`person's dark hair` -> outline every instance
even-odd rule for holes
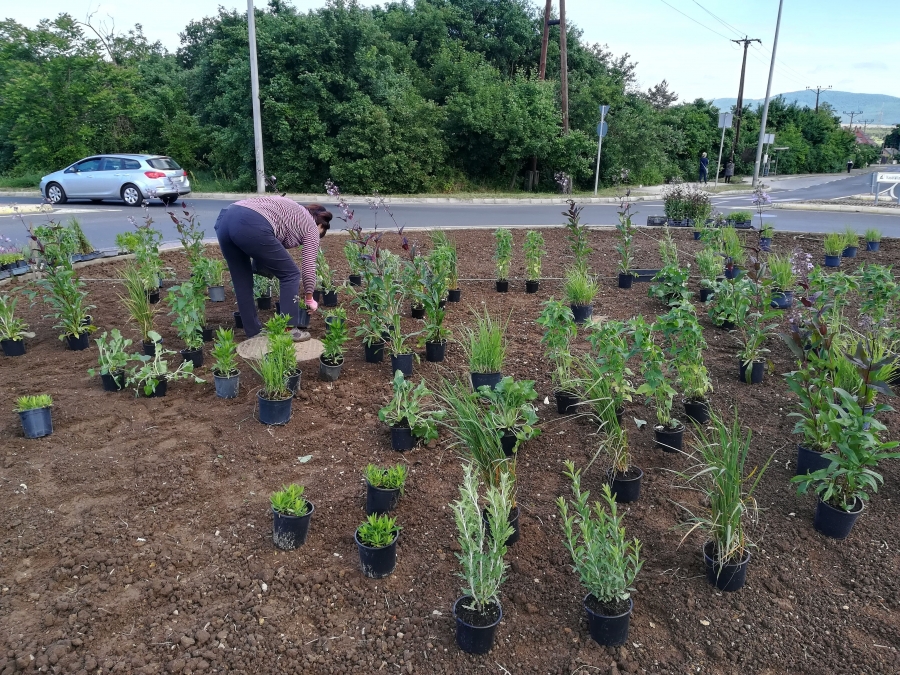
[[[333,217],[333,214],[319,204],[311,204],[306,207],[307,209],[313,217],[317,225],[321,226],[326,233],[330,228],[330,223]],[[324,231],[323,234],[319,236],[324,236]]]

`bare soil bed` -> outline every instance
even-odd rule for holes
[[[548,673],[900,673],[900,543],[897,507],[900,467],[896,461],[883,466],[885,482],[845,542],[827,540],[812,529],[814,496],[798,497],[790,483],[795,453],[791,397],[779,374],[793,369],[788,350],[777,338],[770,341],[774,370],[759,387],[738,382],[735,341],[704,318],[716,411],[739,409],[741,421],[753,433],[752,464],[776,454],[757,494],[762,511],[747,586],[737,594],[720,594],[704,580],[700,534],[681,542],[679,502],[697,506],[697,495],[678,488],[673,472],[689,468],[691,459],[654,450],[651,426],[629,429],[635,463],[646,471],[640,502],[627,506],[627,532],[643,541],[644,568],[638,580],[629,642],[619,649],[600,648],[589,638],[581,602],[584,594],[564,549],[554,500],[571,492],[561,472],[566,458],[584,467],[598,444],[586,420],[558,417],[535,323],[542,302],[560,291],[559,281],[545,280],[538,295],[525,295],[520,229],[510,294],[497,294],[491,281],[463,282],[463,303],[450,306],[449,325],[466,324],[470,306],[510,315],[507,374],[537,380],[543,434],[522,450],[517,474],[523,536],[507,554],[511,568],[501,596],[504,613],[494,649],[487,657],[469,657],[456,648],[451,607],[459,593],[456,534],[450,509],[461,475],[459,456],[445,439],[401,455],[390,450],[389,434],[376,415],[390,393],[389,364],[366,364],[357,338],[337,384],[320,383],[314,362],[303,364],[302,388],[288,426],[268,429],[253,419],[257,376],[245,365],[238,399],[218,400],[210,383],[172,385],[165,399],[135,398],[132,392],[106,393],[85,373],[96,361],[96,351],[66,352],[40,303],[23,312],[36,334],[25,357],[1,360],[2,507],[0,514],[0,672],[107,673]],[[377,582],[361,576],[353,534],[364,513],[363,467],[402,461],[410,465],[409,487],[396,512],[403,529],[395,574]],[[662,309],[639,283],[626,292],[615,288],[614,232],[592,232],[592,265],[605,279],[594,313],[620,319],[641,313],[652,319]],[[272,545],[268,493],[292,480],[303,484],[316,507],[307,544],[293,553],[278,552]],[[117,298],[118,262],[82,269],[101,331],[117,327],[136,339]],[[39,441],[25,441],[12,406],[16,395],[52,393],[55,434]],[[450,231],[459,246],[461,277],[493,279],[491,232]],[[545,277],[560,278],[567,255],[563,230],[546,230]],[[468,371],[460,349],[451,343],[446,364],[419,363],[416,373],[430,381]],[[640,230],[638,267],[659,267],[655,230]],[[886,239],[879,254],[862,253],[854,262],[897,262],[899,242]],[[234,302],[230,288],[226,303],[208,305],[212,325],[230,325]],[[820,261],[821,241],[777,236],[774,245],[784,251],[801,244]],[[344,276],[341,236],[325,237],[327,256]],[[606,470],[600,461],[587,472],[585,483],[597,497]],[[180,346],[164,313],[157,321],[168,347]],[[684,261],[698,246],[687,231],[677,233]],[[184,256],[177,252],[164,255],[182,280],[186,275]],[[652,413],[636,401],[625,415],[651,421]],[[884,416],[892,437],[898,438],[898,415]],[[310,330],[318,337],[324,326],[317,316]]]

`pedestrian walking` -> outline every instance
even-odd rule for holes
[[[852,172],[851,171],[853,165],[853,161],[852,160],[847,162],[847,172],[848,174]]]
[[[731,183],[731,180],[734,175],[735,166],[733,161],[728,161],[725,166],[724,181],[726,184]]]
[[[220,212],[215,228],[221,251],[228,265],[246,335],[251,338],[263,330],[254,300],[253,283],[254,272],[279,278],[281,311],[289,317],[289,329],[295,342],[310,340],[310,333],[298,330],[300,289],[302,282],[307,310],[314,311],[318,308],[313,296],[316,278],[315,269],[320,240],[330,228],[331,213],[318,204],[304,206],[282,196],[263,196],[238,201]],[[302,245],[302,264],[299,270],[288,250]]]
[[[708,168],[709,160],[706,152],[703,152],[700,159],[699,176],[699,182],[708,183]]]

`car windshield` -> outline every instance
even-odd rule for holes
[[[182,168],[174,160],[168,157],[158,158],[148,159],[147,162],[152,168],[160,170],[177,170]]]

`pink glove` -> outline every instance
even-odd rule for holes
[[[314,312],[318,309],[318,304],[314,299],[310,298],[311,299],[305,300],[305,301],[308,311]]]

